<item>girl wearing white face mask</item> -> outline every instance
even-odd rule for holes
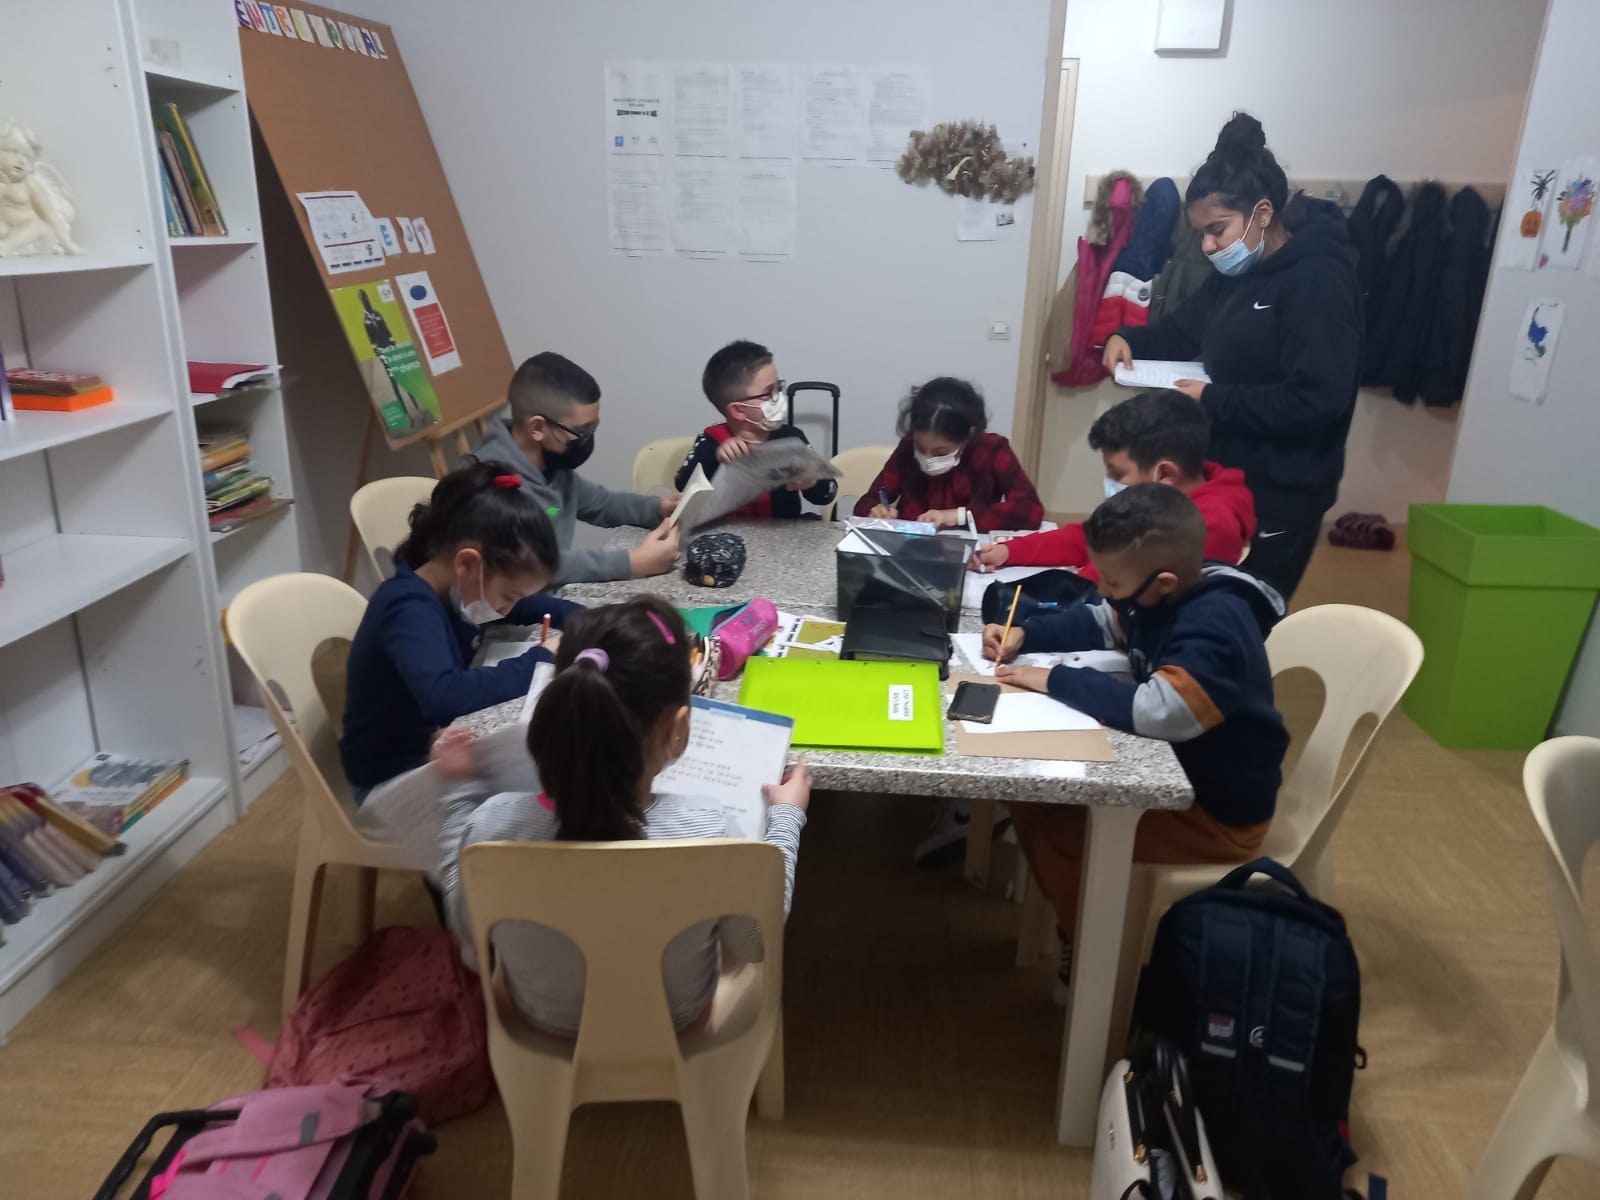
[[[506,463],[469,461],[437,483],[429,502],[412,510],[409,537],[395,550],[396,573],[375,590],[350,647],[341,751],[344,768],[360,802],[374,788],[426,762],[432,736],[460,716],[526,694],[538,662],[551,660],[555,642],[491,667],[471,669],[483,626],[504,620],[520,625],[541,625],[546,614],[558,629],[568,612],[582,607],[541,592],[558,567],[559,551],[553,526],[534,500],[521,490],[521,478]]]
[[[893,517],[927,522],[941,528],[965,527],[971,522],[979,531],[1038,529],[1043,517],[1043,506],[1006,437],[987,431],[987,413],[982,398],[970,383],[949,377],[938,377],[917,389],[902,404],[898,425],[901,441],[854,511],[857,516]]]
[[[1107,340],[1103,361],[1108,372],[1138,359],[1204,361],[1211,383],[1180,379],[1177,389],[1203,406],[1211,421],[1210,460],[1244,471],[1260,523],[1250,547],[1249,570],[1270,582],[1287,599],[1292,595],[1319,539],[1322,519],[1336,498],[1363,360],[1364,316],[1356,269],[1357,255],[1337,206],[1298,195],[1290,199],[1286,175],[1269,150],[1259,121],[1236,112],[1186,191],[1187,214],[1216,273],[1170,317],[1149,326],[1124,328]]]
[[[675,487],[682,492],[698,466],[709,480],[714,477],[721,465],[744,456],[756,447],[775,440],[794,439],[807,443],[804,431],[788,423],[788,401],[770,350],[756,343],[740,339],[722,348],[709,359],[701,380],[706,397],[725,419],[702,430],[675,476]],[[734,515],[796,519],[806,514],[801,499],[821,507],[836,498],[836,482],[831,478],[797,477],[741,506]]]

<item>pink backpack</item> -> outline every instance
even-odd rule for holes
[[[393,927],[380,930],[304,995],[289,1016],[269,1063],[267,1087],[281,1087],[348,1080],[377,1080],[415,1096],[422,1118],[433,1126],[484,1106],[496,1092],[487,1052],[486,1020],[479,981],[463,964],[454,940],[445,930]]]
[[[434,1152],[436,1141],[417,1118],[414,1098],[378,1085],[345,1083],[263,1091],[223,1101],[209,1109],[159,1114],[148,1123],[95,1194],[94,1200],[113,1200],[159,1130],[170,1125],[175,1131],[135,1194],[153,1200],[395,1200],[406,1193],[417,1158]]]

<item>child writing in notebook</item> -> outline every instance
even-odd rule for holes
[[[1132,682],[1090,668],[999,666],[996,676],[1004,683],[1046,693],[1116,729],[1169,741],[1194,789],[1195,805],[1186,811],[1148,811],[1138,823],[1134,860],[1164,864],[1242,862],[1256,856],[1275,810],[1288,734],[1274,703],[1273,679],[1264,644],[1265,633],[1284,613],[1283,601],[1272,588],[1228,564],[1202,565],[1206,525],[1195,503],[1178,489],[1153,482],[1137,484],[1105,500],[1083,525],[1090,558],[1098,570],[1101,601],[1037,614],[1009,633],[997,624],[984,630],[984,654],[1006,664],[1021,652],[1125,649],[1134,667]],[[1009,806],[1020,846],[1056,913],[1063,938],[1057,998],[1068,983],[1085,825],[1081,806],[1016,804]]]
[[[552,659],[553,645],[535,649],[491,667],[470,668],[484,626],[500,622],[539,626],[547,613],[558,630],[575,604],[541,592],[556,571],[560,555],[550,521],[522,488],[522,479],[504,463],[470,460],[438,482],[428,503],[416,505],[410,516],[410,534],[396,550],[396,574],[375,589],[351,645],[348,657],[346,703],[340,749],[344,768],[359,803],[376,787],[426,762],[434,733],[467,713],[526,694],[538,663]]]
[[[740,340],[728,344],[711,356],[702,375],[703,392],[724,420],[703,429],[674,479],[674,486],[682,491],[698,465],[709,480],[714,478],[720,465],[743,456],[760,444],[781,439],[807,440],[802,430],[787,423],[787,408],[783,387],[770,350],[752,341]],[[765,493],[738,509],[735,515],[798,518],[803,515],[801,498],[821,507],[834,501],[837,489],[833,478],[817,479],[797,479]]]
[[[450,928],[471,960],[471,923],[460,885],[459,854],[465,846],[484,841],[607,841],[730,837],[726,816],[716,800],[653,795],[652,779],[686,749],[690,733],[690,655],[687,631],[676,610],[653,596],[584,612],[570,621],[556,658],[557,673],[538,698],[525,738],[532,762],[523,790],[483,797],[483,786],[473,778],[484,768],[464,730],[442,736],[434,751],[434,770],[460,784],[447,798],[439,874]],[[491,936],[513,1000],[532,1024],[572,1037],[580,1026],[586,969],[580,952],[562,935],[537,925],[514,922],[498,925]],[[760,961],[762,944],[759,930],[749,917],[727,917],[691,926],[668,943],[660,966],[674,1027],[682,1031],[708,1016],[726,946],[741,962]],[[798,847],[810,797],[811,775],[801,760],[781,783],[762,788],[768,807],[764,840],[780,849],[785,863],[785,913],[792,896]]]
[[[914,390],[902,404],[898,424],[899,444],[854,510],[856,515],[919,520],[945,529],[971,525],[979,531],[1038,529],[1043,518],[1043,505],[1005,436],[986,431],[988,416],[983,400],[971,383],[941,376]]]

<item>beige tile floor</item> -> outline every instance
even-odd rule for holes
[[[1011,968],[1017,909],[944,873],[917,872],[907,857],[929,811],[922,801],[820,796],[807,832],[788,944],[789,1113],[781,1124],[751,1123],[750,1166],[760,1198],[1086,1197],[1088,1154],[1055,1147],[1049,1125],[1062,1018],[1046,999],[1047,972]],[[1519,754],[1445,751],[1397,715],[1336,841],[1338,891],[1361,957],[1365,987],[1362,1037],[1372,1064],[1356,1081],[1353,1135],[1362,1166],[1388,1175],[1394,1199],[1461,1197],[1468,1174],[1549,1017],[1557,962],[1534,829],[1519,790]],[[259,1084],[260,1069],[231,1036],[241,1021],[273,1036],[299,794],[286,778],[201,854],[19,1028],[0,1056],[0,1194],[31,1200],[87,1197],[149,1113],[200,1105]],[[567,1147],[566,1197],[689,1197],[687,1162],[675,1109],[653,1105],[582,1109]],[[446,1126],[413,1194],[423,1198],[504,1196],[509,1180],[509,1134],[498,1105]],[[1302,604],[1339,600],[1404,611],[1405,558],[1323,549],[1299,597]],[[425,922],[430,912],[417,884],[398,876],[383,883],[380,920]],[[1600,1169],[1561,1161],[1540,1193],[1542,1200],[1600,1196]],[[1305,695],[1289,687],[1283,701],[1292,719],[1305,709]]]

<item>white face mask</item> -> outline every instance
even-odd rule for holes
[[[462,619],[475,626],[481,626],[501,620],[504,616],[483,598],[469,603],[463,602],[459,587],[453,585],[450,593],[452,602]],[[483,590],[483,576],[480,569],[480,597]]]
[[[1125,489],[1129,485],[1106,477],[1104,480],[1104,496],[1108,499],[1116,495]]]
[[[781,388],[760,402],[760,418],[749,416],[751,410],[756,406],[755,401],[743,401],[738,406],[741,417],[766,432],[775,432],[786,424],[788,411],[787,403]]]
[[[942,456],[928,456],[919,451],[914,451],[916,462],[924,474],[930,476],[941,476],[955,469],[961,461],[961,450]]]

